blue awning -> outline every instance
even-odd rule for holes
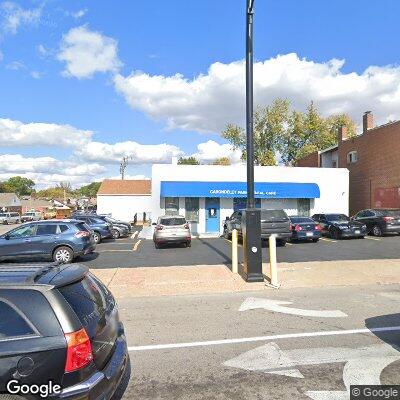
[[[177,181],[161,181],[161,197],[215,197],[224,198],[247,197],[247,187],[245,182],[209,182]],[[255,198],[320,198],[320,187],[315,183],[267,182],[255,182]]]

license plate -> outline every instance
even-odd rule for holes
[[[313,232],[306,232],[306,236],[308,237],[313,236]]]
[[[360,234],[360,230],[355,230],[355,234]]]

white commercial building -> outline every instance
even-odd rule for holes
[[[159,216],[179,214],[185,217],[191,223],[192,234],[205,234],[218,235],[222,233],[223,221],[235,211],[246,207],[246,165],[229,166],[157,164],[152,166],[152,180],[105,180],[102,184],[97,197],[97,213],[111,214],[115,218],[131,221],[137,216],[138,221],[142,220],[143,213],[154,222]],[[341,213],[348,214],[349,180],[349,170],[339,168],[320,168],[286,167],[255,167],[255,188],[256,206],[266,209],[284,209],[288,215],[312,215],[316,213]]]
[[[151,197],[150,196],[152,221],[156,221],[157,217],[166,214],[179,214],[184,216],[191,222],[192,232],[196,234],[221,234],[223,227],[223,221],[237,209],[246,208],[246,165],[225,166],[203,165],[153,165],[152,170]],[[330,168],[279,167],[255,167],[255,188],[256,206],[269,209],[284,209],[288,215],[312,215],[316,213],[331,212],[348,214],[349,178],[349,173],[348,169]]]

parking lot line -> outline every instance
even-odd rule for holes
[[[129,249],[118,249],[114,250],[112,249],[107,250],[108,249],[104,250],[100,250],[96,251],[97,253],[114,252],[130,252],[133,250]]]
[[[140,239],[134,244],[133,249],[133,251],[137,251],[139,246],[141,242],[141,239]]]
[[[335,243],[338,241],[327,238],[321,238],[319,239],[327,242]]]
[[[226,241],[230,243],[231,245],[232,243],[232,241],[228,239],[224,238],[225,240]],[[242,247],[242,244],[238,243],[238,247]]]
[[[135,231],[131,236],[132,239],[136,239],[134,238],[138,235],[139,231]]]
[[[382,240],[378,238],[368,237],[370,236],[365,236],[365,239],[373,240],[377,241],[381,241]]]

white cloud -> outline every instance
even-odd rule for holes
[[[78,19],[82,18],[88,11],[88,9],[86,8],[82,9],[81,9],[75,12],[70,12],[69,15],[71,15],[73,18]]]
[[[334,59],[324,63],[315,62],[300,58],[293,53],[257,62],[254,66],[254,78],[255,104],[266,105],[279,96],[291,99],[294,108],[303,109],[312,99],[324,115],[341,112],[346,112],[358,122],[364,110],[373,110],[378,122],[382,123],[399,117],[400,101],[400,66],[369,67],[362,73],[352,72],[346,73],[341,71],[345,61]],[[171,76],[156,75],[152,76],[143,72],[135,72],[126,77],[118,74],[114,79],[116,89],[123,95],[130,106],[155,119],[165,121],[168,127],[201,132],[220,132],[230,122],[244,125],[245,113],[245,61],[239,61],[226,64],[217,62],[211,65],[207,73],[190,80],[179,74]]]
[[[91,78],[97,72],[117,72],[122,64],[118,57],[117,41],[98,32],[89,30],[87,26],[73,28],[63,37],[60,48],[60,51],[57,56],[58,60],[66,63],[65,68],[63,72],[64,76],[80,78]]]
[[[76,147],[82,147],[90,141],[93,133],[90,131],[81,130],[68,125],[62,125],[47,123],[25,123],[14,120],[0,118],[0,142],[2,146],[22,146],[26,147],[35,146]]]
[[[3,33],[16,34],[21,26],[26,25],[32,25],[38,23],[42,14],[42,8],[40,7],[32,9],[23,9],[19,4],[9,1],[7,1],[0,4],[0,26]]]
[[[39,79],[45,74],[39,71],[31,71],[30,74],[32,78],[37,79]]]
[[[16,70],[14,71],[26,69],[26,67],[24,63],[20,61],[12,61],[6,65],[6,68],[10,70]]]
[[[234,150],[230,144],[220,144],[212,140],[206,141],[208,142],[200,143],[197,147],[197,152],[191,155],[202,163],[210,163],[220,158],[225,157],[229,158],[232,164],[241,163],[241,150]]]
[[[4,55],[2,51],[0,49],[0,62],[4,59]]]
[[[130,164],[141,164],[164,163],[171,162],[172,157],[182,155],[183,153],[178,147],[166,144],[148,145],[144,145],[131,141],[120,142],[113,144],[92,141],[85,146],[76,150],[76,154],[80,157],[86,160],[107,163],[119,163],[124,156],[131,157]]]

